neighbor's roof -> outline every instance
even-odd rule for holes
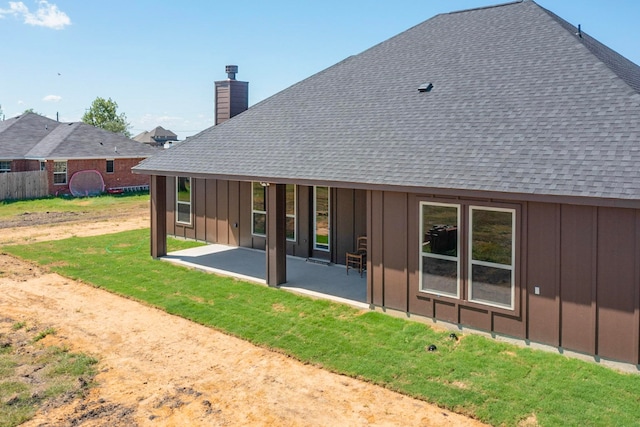
[[[390,186],[545,195],[640,199],[640,68],[532,1],[525,1],[438,15],[390,39],[302,81],[265,100],[232,119],[202,132],[135,167],[138,172],[152,174],[210,176],[278,182],[302,182],[359,187]],[[433,83],[430,92],[418,92],[419,85]]]
[[[0,123],[0,159],[66,159],[84,159],[144,158],[158,153],[156,149],[136,142],[122,135],[101,129],[81,122],[73,123],[61,123],[33,113],[27,113]]]
[[[134,140],[140,142],[146,143],[150,143],[157,142],[157,140],[166,141],[177,141],[177,135],[171,131],[167,130],[160,126],[158,126],[151,131],[145,131],[139,134],[132,138]]]

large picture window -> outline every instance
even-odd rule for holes
[[[514,264],[515,211],[511,209],[503,209],[480,207],[470,207],[470,221],[469,242],[470,252],[469,269],[470,273],[469,288],[469,300],[507,308],[514,308]]]
[[[420,290],[441,295],[452,296],[458,298],[460,294],[459,289],[460,266],[458,233],[460,217],[459,212],[461,208],[457,205],[435,203],[421,203],[421,263]]]
[[[420,202],[420,264],[419,291],[445,297],[450,297],[506,309],[515,309],[515,261],[516,210],[511,208],[494,207],[432,202]],[[461,236],[466,236],[463,242]]]
[[[258,182],[252,182],[252,234],[259,236],[266,236],[266,187]]]
[[[62,185],[67,183],[67,161],[54,161],[54,166],[53,177],[55,185]]]
[[[191,201],[192,194],[190,177],[176,177],[176,222],[178,223],[190,225],[192,216],[191,213]]]

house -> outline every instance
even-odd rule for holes
[[[435,319],[602,358],[638,364],[640,356],[640,67],[533,1],[527,0],[439,15],[289,87],[245,111],[136,166],[133,172],[151,175],[152,221],[152,256],[165,256],[167,234],[243,247],[265,249],[268,285],[286,283],[286,255],[324,259],[341,265],[361,234],[368,236],[367,299],[372,306]]]
[[[117,190],[147,188],[149,183],[149,177],[131,173],[131,168],[142,160],[154,154],[159,150],[135,142],[125,136],[101,129],[81,122],[71,123],[62,123],[30,112],[0,122],[0,172],[20,172],[46,170],[48,175],[49,195],[69,194],[69,183],[74,175],[87,171],[95,171],[93,175],[99,174],[103,183],[102,190],[117,189]]]
[[[171,131],[167,130],[160,126],[158,126],[151,131],[146,131],[139,134],[132,138],[133,140],[147,144],[151,146],[158,147],[163,147],[167,143],[171,143],[177,141],[177,135]]]

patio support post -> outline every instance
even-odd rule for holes
[[[266,187],[267,208],[266,223],[266,277],[267,285],[272,286],[276,286],[286,283],[286,195],[286,185],[282,184],[271,184]]]
[[[150,197],[151,239],[151,257],[157,258],[167,255],[167,249],[166,208],[166,177],[162,176],[152,175],[150,179]]]

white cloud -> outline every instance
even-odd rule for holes
[[[59,102],[62,98],[61,96],[55,95],[48,95],[43,98],[43,101],[48,102]]]
[[[48,3],[46,0],[38,0],[38,9],[34,12],[30,12],[28,7],[22,2],[9,2],[9,9],[0,9],[0,19],[6,15],[10,15],[24,18],[24,23],[31,25],[45,27],[58,30],[63,29],[66,25],[71,25],[71,21],[68,15],[58,9],[57,5]]]
[[[24,101],[20,100],[17,101],[18,105],[23,105],[24,103]]]

